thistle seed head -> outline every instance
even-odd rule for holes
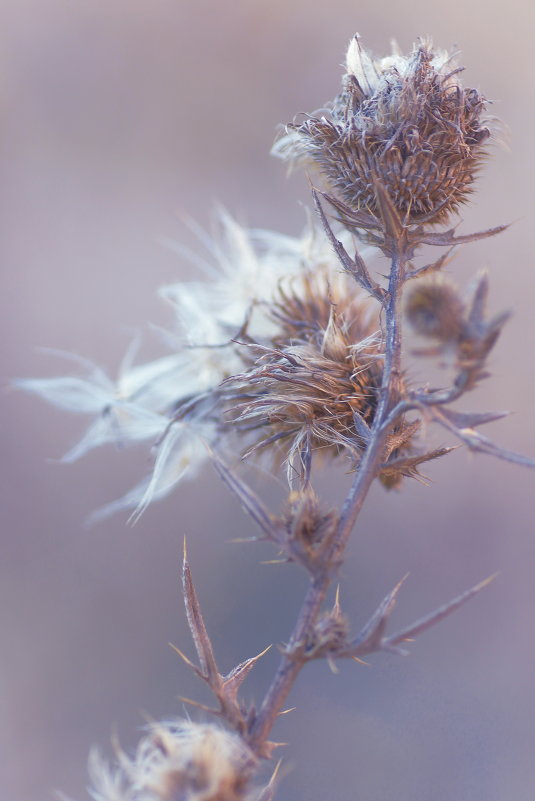
[[[289,125],[285,136],[275,145],[274,153],[284,158],[311,161],[318,167],[334,195],[352,211],[366,211],[377,217],[381,217],[373,185],[377,179],[386,189],[401,217],[408,223],[441,223],[466,200],[485,153],[484,145],[490,134],[482,118],[487,102],[476,89],[465,89],[459,81],[459,69],[447,52],[434,50],[430,42],[420,40],[409,55],[404,56],[395,48],[391,56],[376,61],[362,48],[356,35],[349,45],[341,92],[328,107],[329,115],[309,115],[302,123]]]
[[[227,380],[232,408],[231,414],[234,424],[243,430],[259,429],[262,433],[249,453],[275,443],[283,444],[289,467],[289,476],[299,475],[307,484],[313,450],[319,449],[332,455],[346,449],[357,461],[364,442],[354,419],[359,418],[365,427],[372,424],[381,383],[383,359],[383,341],[376,331],[379,322],[376,314],[371,314],[362,293],[348,292],[345,277],[323,271],[314,275],[305,274],[300,282],[294,282],[292,292],[281,292],[271,311],[280,328],[267,346],[251,346],[256,359],[250,359],[246,371]]]
[[[214,725],[193,723],[188,721],[179,721],[175,723],[159,723],[152,726],[149,734],[140,741],[135,758],[129,759],[124,752],[119,751],[119,768],[112,772],[96,754],[91,756],[90,767],[94,787],[93,796],[100,801],[178,801],[243,801],[250,797],[250,783],[256,764],[256,759],[241,738]]]

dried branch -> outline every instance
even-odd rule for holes
[[[171,646],[192,670],[207,683],[219,703],[219,709],[212,709],[183,698],[183,700],[223,718],[237,731],[243,735],[246,731],[251,712],[239,701],[238,694],[240,687],[255,665],[268,652],[270,645],[259,654],[242,662],[225,675],[219,671],[209,636],[204,621],[187,559],[185,540],[182,577],[184,599],[188,622],[199,660],[200,666],[194,665],[177,647]],[[266,745],[267,750],[275,745]]]
[[[405,576],[383,600],[374,614],[356,638],[333,654],[333,658],[358,658],[374,652],[387,651],[405,655],[409,652],[398,646],[402,643],[411,641],[424,632],[438,623],[458,609],[494,580],[498,574],[494,574],[458,596],[452,600],[393,635],[385,636],[385,631],[396,603],[400,589],[407,577]]]

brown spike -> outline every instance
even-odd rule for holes
[[[189,705],[200,709],[216,716],[221,716],[221,711],[217,709],[209,707],[206,705],[183,696],[179,696],[178,700]]]
[[[203,678],[202,671],[193,663],[189,659],[180,649],[170,642],[167,644],[177,653],[187,666],[193,670],[199,677]]]
[[[277,763],[268,783],[262,790],[256,801],[273,801],[276,788],[278,774],[282,763],[282,758]]]

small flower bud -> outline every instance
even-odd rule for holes
[[[333,611],[326,612],[318,618],[313,634],[307,649],[317,655],[331,652],[334,654],[343,647],[347,645],[349,633],[349,623],[347,617],[337,609]]]
[[[334,509],[325,510],[321,508],[318,497],[311,487],[307,487],[304,491],[291,491],[288,497],[286,506],[281,517],[281,522],[287,530],[291,538],[298,540],[308,548],[312,548],[323,541],[332,533],[338,522],[338,515]]]
[[[457,292],[456,288],[442,277],[423,279],[409,292],[405,307],[407,319],[416,333],[424,337],[431,338],[445,344],[459,341],[464,327],[464,305]]]

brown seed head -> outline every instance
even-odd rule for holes
[[[434,339],[444,344],[458,342],[463,332],[465,311],[464,305],[455,287],[441,276],[420,280],[414,288],[408,294],[405,307],[407,318],[416,333],[422,336]]]
[[[366,424],[371,425],[376,408],[382,372],[382,339],[375,333],[378,322],[376,315],[371,315],[362,293],[348,292],[345,276],[329,276],[323,272],[313,276],[307,273],[300,282],[295,282],[293,292],[280,295],[272,310],[273,316],[279,323],[279,330],[267,347],[252,347],[257,356],[244,372],[227,380],[227,386],[233,387],[229,399],[238,401],[232,407],[232,420],[241,429],[261,429],[262,435],[252,450],[278,442],[285,445],[284,455],[288,460],[290,473],[297,471],[306,483],[309,475],[312,451],[317,449],[334,454],[346,448],[357,460],[363,444],[355,422],[356,415]]]
[[[275,146],[274,152],[282,157],[312,160],[326,179],[333,193],[353,211],[365,210],[380,217],[373,185],[377,179],[387,191],[401,216],[409,223],[418,223],[421,218],[427,223],[442,222],[466,200],[485,152],[483,146],[490,134],[482,118],[487,102],[476,90],[463,88],[459,80],[459,72],[448,53],[434,50],[429,42],[421,41],[415,45],[411,54],[403,56],[396,49],[391,56],[375,61],[362,48],[356,35],[349,46],[342,92],[329,107],[329,116],[309,116],[300,124],[288,125],[286,136]]]
[[[135,758],[131,760],[123,752],[119,752],[120,768],[113,774],[98,757],[93,756],[90,766],[95,789],[95,798],[109,799],[115,801],[132,801],[137,798],[146,801],[243,801],[249,797],[250,783],[256,764],[256,759],[241,738],[214,725],[193,723],[188,721],[179,721],[175,723],[155,724],[148,735],[140,741]]]

